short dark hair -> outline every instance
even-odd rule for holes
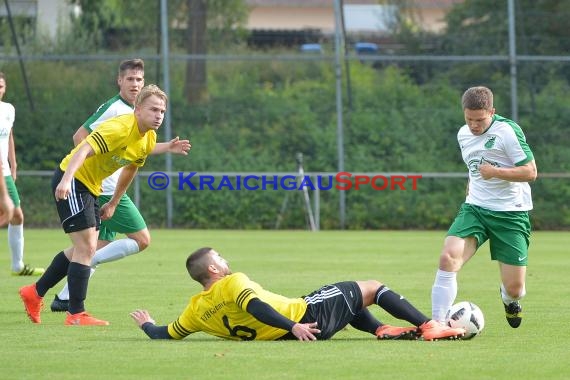
[[[125,60],[120,63],[118,73],[119,76],[123,76],[127,70],[139,70],[144,72],[144,61],[141,59],[128,59],[130,60]]]
[[[463,109],[478,110],[491,110],[493,107],[493,95],[492,91],[488,88],[483,86],[478,86],[469,88],[465,91],[462,97],[462,105]]]
[[[211,264],[210,255],[213,249],[210,247],[204,247],[197,250],[188,256],[186,263],[186,268],[191,278],[196,281],[203,285],[208,281],[209,277],[207,267]]]

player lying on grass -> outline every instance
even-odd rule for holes
[[[424,340],[455,339],[464,335],[466,330],[450,328],[428,318],[405,299],[376,280],[341,282],[325,286],[301,298],[288,298],[265,290],[242,273],[232,273],[227,261],[211,248],[199,248],[187,258],[186,267],[192,279],[200,283],[204,290],[191,298],[189,304],[177,320],[166,326],[157,326],[147,310],[136,310],[129,314],[144,332],[152,339],[181,339],[192,333],[201,331],[218,337],[235,340],[268,340],[293,339],[308,341],[329,339],[349,324],[359,330],[376,335],[380,339],[416,339],[421,336]],[[378,305],[396,318],[406,320],[415,326],[397,327],[382,324],[366,308],[373,304]]]

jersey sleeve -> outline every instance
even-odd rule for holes
[[[236,273],[231,279],[226,288],[225,288],[228,293],[228,297],[234,300],[237,306],[243,310],[247,312],[247,306],[251,300],[258,297],[258,296],[255,290],[255,284],[243,273]]]
[[[7,113],[5,122],[8,123],[8,127],[11,128],[13,128],[15,120],[15,107],[10,103],[5,103],[6,105],[6,109]]]
[[[96,131],[90,134],[85,140],[92,148],[96,154],[103,154],[113,150],[120,146],[128,138],[129,128],[116,119],[111,119],[101,124]]]
[[[107,103],[104,103],[98,108],[96,112],[91,115],[83,124],[83,127],[90,133],[94,131],[97,127],[105,121],[116,116],[117,115],[113,108],[109,107]]]
[[[517,124],[508,129],[508,133],[506,133],[505,140],[505,150],[508,156],[513,162],[517,166],[521,166],[526,164],[534,159],[533,154],[527,142],[524,134],[522,130]]]
[[[167,329],[168,335],[174,339],[179,340],[184,338],[192,333],[199,331],[198,329],[193,330],[192,325],[192,321],[193,313],[190,305],[189,305],[180,316],[173,322],[167,325]]]

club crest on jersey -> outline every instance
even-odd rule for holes
[[[484,146],[486,149],[490,149],[493,148],[494,144],[495,144],[496,136],[491,136],[493,137],[490,137],[484,145]]]

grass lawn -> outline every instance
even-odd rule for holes
[[[91,279],[86,307],[97,317],[111,321],[109,327],[65,327],[63,314],[49,312],[49,305],[61,284],[47,293],[41,325],[34,325],[27,318],[17,292],[19,287],[35,280],[10,276],[10,261],[6,241],[0,259],[0,319],[1,325],[0,378],[7,379],[226,379],[567,379],[570,375],[569,322],[563,317],[570,314],[568,270],[570,239],[568,232],[535,232],[532,238],[527,279],[527,296],[523,301],[524,319],[520,329],[508,327],[498,292],[499,278],[497,263],[490,261],[486,244],[459,274],[459,293],[457,301],[468,300],[480,305],[487,324],[481,336],[469,341],[377,341],[374,337],[352,329],[341,331],[331,341],[311,342],[240,342],[226,341],[199,333],[180,341],[151,341],[131,320],[128,313],[136,308],[147,308],[159,324],[171,323],[184,308],[189,297],[201,288],[188,277],[184,266],[187,255],[201,246],[212,246],[229,261],[233,271],[243,271],[267,289],[291,297],[301,296],[327,283],[348,280],[377,279],[403,295],[426,314],[430,315],[430,294],[444,233],[408,231],[326,231],[315,233],[303,231],[237,231],[153,230],[151,248],[128,259],[101,265]],[[61,230],[27,230],[26,235],[26,262],[36,266],[47,266],[56,252],[68,245],[68,239]],[[389,324],[402,324],[377,307],[372,307],[373,313]]]

